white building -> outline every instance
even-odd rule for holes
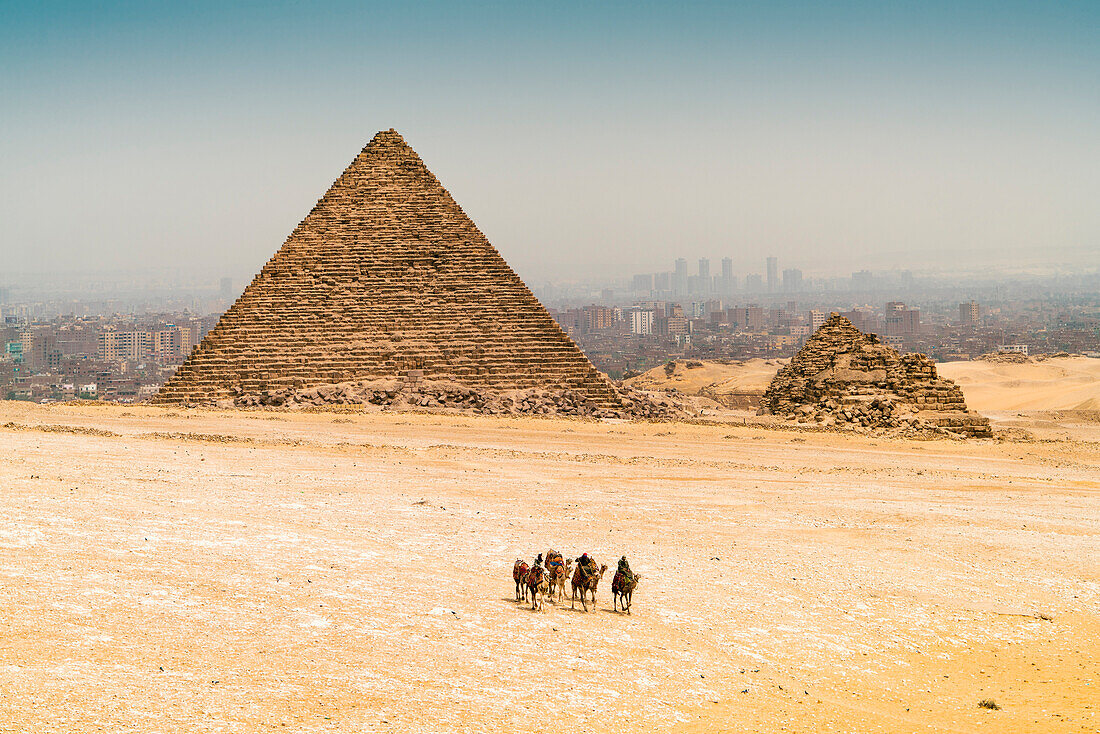
[[[655,315],[653,311],[641,310],[635,310],[630,312],[631,333],[638,335],[651,335],[653,331],[654,317]]]

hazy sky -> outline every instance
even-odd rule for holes
[[[178,266],[242,274],[257,271],[376,130],[396,127],[508,260],[528,279],[670,269],[672,257],[734,257],[739,273],[762,271],[767,253],[812,274],[898,266],[911,269],[1050,261],[1095,267],[1100,261],[1100,2],[566,3],[235,3],[18,3],[0,0],[0,272]]]

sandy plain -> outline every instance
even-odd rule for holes
[[[403,414],[240,412],[0,402],[0,731],[69,732],[437,731],[1094,732],[1100,727],[1100,437],[1089,422],[1031,421],[1032,439],[924,442],[769,428],[751,423],[644,424]],[[574,555],[586,550],[608,565],[625,552],[642,577],[630,617],[610,612],[610,575],[601,584],[598,610],[587,614],[558,605],[536,613],[513,602],[512,561],[552,547]],[[980,709],[979,699],[994,699],[1001,710]]]

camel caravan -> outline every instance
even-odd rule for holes
[[[546,599],[556,604],[563,603],[567,579],[571,587],[571,610],[579,599],[584,611],[588,612],[589,598],[594,611],[596,604],[596,591],[600,581],[608,569],[607,564],[601,565],[586,553],[577,558],[575,568],[573,559],[564,560],[561,553],[551,549],[545,555],[539,554],[531,565],[522,559],[516,559],[513,568],[513,579],[515,583],[515,601],[525,603],[530,599],[532,610],[541,610]],[[619,561],[612,583],[613,611],[622,611],[630,614],[632,594],[641,576],[632,572],[625,555]]]

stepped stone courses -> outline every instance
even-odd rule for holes
[[[913,431],[930,431],[980,437],[992,436],[988,419],[968,410],[962,392],[956,384],[937,375],[934,362],[923,354],[900,354],[873,335],[861,332],[844,317],[833,313],[791,361],[778,372],[764,394],[761,411],[800,421]]]
[[[228,399],[245,405],[251,396],[364,380],[414,376],[495,390],[540,388],[566,391],[600,409],[623,408],[622,399],[610,381],[591,364],[395,130],[379,132],[346,169],[156,397],[156,402],[206,404]]]

